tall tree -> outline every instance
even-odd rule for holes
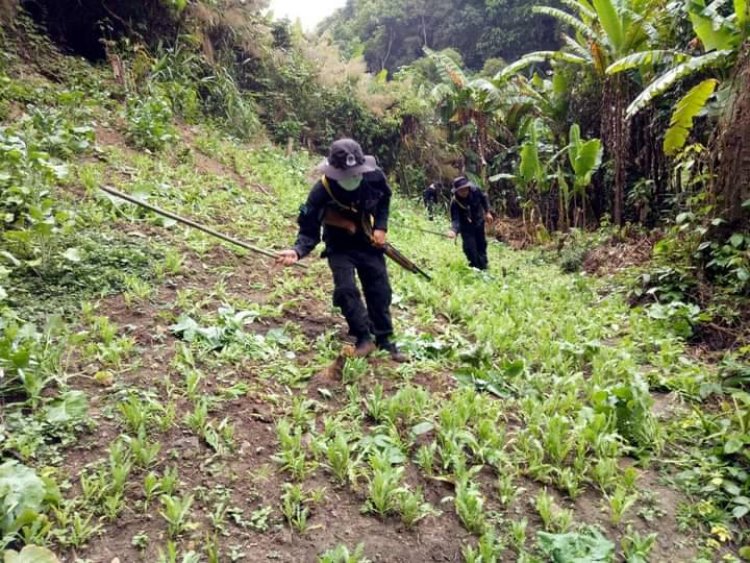
[[[623,205],[627,179],[626,172],[627,159],[630,152],[630,132],[626,118],[626,109],[634,86],[630,76],[623,74],[607,74],[606,70],[612,62],[647,48],[657,39],[655,20],[659,13],[656,9],[658,0],[572,0],[566,0],[565,4],[572,10],[574,14],[552,7],[538,7],[533,11],[556,18],[574,31],[574,35],[562,34],[564,46],[562,50],[530,53],[502,71],[499,76],[507,76],[532,64],[547,60],[560,60],[585,66],[601,80],[603,89],[601,119],[601,135],[614,166],[613,218],[616,223],[621,224],[623,220]]]
[[[735,0],[731,15],[722,15],[715,4],[706,6],[703,0],[691,0],[688,13],[693,29],[705,52],[695,57],[686,51],[672,50],[646,50],[632,54],[614,62],[606,71],[610,76],[638,67],[649,67],[659,63],[668,67],[647,85],[628,107],[627,116],[634,115],[677,84],[691,77],[715,70],[719,78],[728,71],[732,79],[724,81],[721,94],[717,95],[718,100],[726,100],[715,146],[716,176],[714,189],[720,200],[719,214],[734,224],[747,217],[750,195],[750,61],[748,56],[750,32],[749,4],[747,0]],[[682,147],[692,126],[693,119],[702,109],[713,93],[717,83],[717,78],[708,77],[691,89],[676,105],[665,141],[665,151],[674,153]]]

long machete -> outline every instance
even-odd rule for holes
[[[137,199],[127,194],[118,191],[108,186],[100,186],[101,190],[111,195],[147,209],[155,213],[171,219],[194,228],[225,241],[233,244],[250,251],[275,259],[278,255],[270,251],[250,244],[219,232],[213,229],[177,215],[169,211],[161,209],[150,204]],[[305,264],[297,262],[294,265],[301,268],[308,268]]]

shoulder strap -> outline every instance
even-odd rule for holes
[[[330,184],[327,177],[324,174],[321,178],[321,182],[323,185],[326,191],[333,201],[339,206],[344,209],[346,209],[355,213],[358,213],[358,210],[353,206],[344,204],[336,198],[332,191]]]
[[[460,208],[465,211],[469,210],[469,207],[463,204],[455,197],[453,197],[451,202],[455,202],[459,207]]]

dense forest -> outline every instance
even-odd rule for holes
[[[0,0],[0,550],[6,563],[290,561],[349,562],[750,561],[750,1],[746,0],[350,0],[307,34],[299,23],[274,19],[266,0]],[[387,237],[429,275],[419,277],[389,262],[396,341],[410,361],[399,364],[381,350],[368,358],[351,353],[326,263],[314,254],[298,267],[281,269],[273,260],[294,242],[298,216],[330,145],[341,137],[354,137],[383,170],[393,191]],[[446,239],[455,177],[465,176],[488,196],[488,272],[467,267],[459,246]],[[174,220],[175,213],[222,232],[223,240]],[[422,190],[437,185],[438,207],[425,213]],[[143,203],[173,212],[170,218],[145,209]]]
[[[393,73],[421,58],[425,47],[439,50],[450,48],[457,52],[468,68],[492,76],[505,61],[515,60],[529,51],[554,49],[560,47],[553,19],[533,12],[532,3],[515,0],[458,1],[454,0],[423,1],[389,0],[374,2],[348,0],[346,6],[338,11],[319,26],[318,34],[329,33],[346,57],[363,56],[370,72],[376,73],[385,69]]]

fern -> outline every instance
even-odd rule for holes
[[[626,115],[629,119],[652,102],[654,99],[668,90],[675,84],[682,79],[706,69],[715,66],[720,66],[726,63],[728,58],[734,52],[727,50],[722,50],[709,53],[698,57],[692,58],[685,62],[678,65],[651,82],[636,98],[627,109]]]
[[[682,148],[693,125],[694,118],[703,108],[717,87],[718,83],[717,79],[707,79],[695,86],[682,98],[677,103],[670,122],[670,126],[666,133],[663,146],[665,154],[674,155]]]

